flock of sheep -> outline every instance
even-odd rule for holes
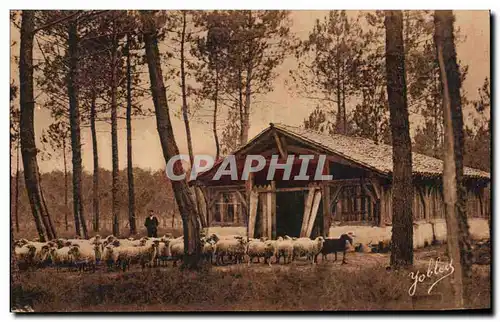
[[[140,264],[142,268],[147,267],[165,266],[170,259],[175,267],[184,254],[184,242],[183,237],[171,238],[165,236],[160,238],[120,239],[113,236],[102,238],[98,235],[89,239],[57,239],[47,242],[39,242],[22,239],[15,241],[15,254],[18,265],[24,268],[53,266],[59,269],[63,267],[76,268],[80,270],[95,270],[98,265],[104,264],[110,269],[120,268],[124,271],[130,268],[130,264]],[[313,264],[317,262],[317,255],[322,254],[324,260],[328,254],[334,253],[337,260],[337,252],[343,252],[343,265],[345,262],[345,253],[349,246],[353,244],[354,233],[343,234],[340,238],[328,238],[318,237],[314,239],[306,238],[293,238],[286,236],[273,240],[247,238],[239,235],[221,236],[212,234],[201,239],[203,260],[218,265],[223,265],[227,263],[245,263],[250,264],[263,258],[265,264],[279,263],[282,257],[284,265],[300,258],[305,258]]]

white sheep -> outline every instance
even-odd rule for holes
[[[23,265],[29,266],[33,264],[35,255],[36,253],[36,247],[33,245],[29,244],[25,244],[25,245],[19,247],[17,246],[15,247],[14,252],[16,259],[17,262],[19,266],[25,266]]]
[[[313,240],[306,238],[299,238],[293,241],[293,256],[292,260],[298,257],[306,256],[308,260],[312,260],[313,264],[317,262],[317,257],[321,250],[323,245],[324,239],[322,236],[320,236]]]
[[[184,255],[184,241],[182,237],[182,239],[176,238],[177,239],[172,239],[169,244],[169,247],[170,255],[172,258],[173,262],[173,266],[177,266],[177,261],[182,259]]]
[[[49,251],[50,256],[52,263],[56,268],[58,270],[63,266],[68,266],[71,264],[72,260],[71,256],[70,256],[69,252],[71,248],[70,246],[65,246],[61,248],[51,248]]]
[[[293,241],[289,236],[285,236],[285,238],[279,237],[276,242],[277,254],[276,262],[279,263],[281,257],[285,258],[284,259],[284,264],[291,263],[293,256],[293,246],[294,242]]]
[[[156,257],[157,245],[153,243],[151,245],[137,246],[113,246],[107,245],[104,253],[104,257],[107,261],[113,261],[111,263],[120,264],[124,272],[129,266],[130,268],[130,263],[136,262],[140,263],[143,268],[146,266],[153,266]]]
[[[224,256],[229,256],[233,257],[236,263],[241,263],[246,252],[246,246],[247,242],[244,238],[240,237],[241,238],[225,239],[219,240],[216,244],[215,254],[216,258],[216,264],[224,264]]]
[[[108,269],[108,270],[118,263],[118,257],[119,253],[118,251],[114,251],[115,247],[118,247],[111,244],[106,244],[108,245],[104,246],[102,254],[101,259],[107,265]]]
[[[101,250],[100,244],[87,244],[77,245],[78,244],[71,246],[68,253],[71,261],[79,270],[84,270],[90,267],[95,272],[96,265],[100,260],[102,255]]]
[[[259,258],[262,257],[264,258],[264,262],[269,264],[271,267],[271,256],[275,256],[275,252],[276,248],[275,245],[275,241],[268,240],[266,241],[262,240],[253,240],[248,242],[247,249],[247,254],[249,258],[248,265],[252,262],[255,257]]]
[[[154,242],[157,244],[157,248],[156,263],[158,266],[167,265],[167,259],[171,256],[169,244],[171,240],[163,240]]]
[[[202,238],[201,241],[202,247],[201,252],[202,256],[206,261],[211,263],[212,264],[213,264],[214,256],[215,256],[216,244],[219,240],[217,235],[215,234],[210,235],[212,236]]]

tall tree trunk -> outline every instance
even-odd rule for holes
[[[345,79],[343,79],[342,84],[342,120],[344,132],[344,134],[347,134],[347,122],[346,103],[346,98]],[[377,127],[376,123],[375,125],[375,129]]]
[[[55,229],[50,216],[47,214],[50,214],[46,202],[43,192],[41,175],[39,169],[38,172],[39,189],[41,198],[42,207],[47,215],[43,217],[43,221],[46,228],[48,239],[53,239],[57,238]]]
[[[98,146],[97,142],[96,119],[96,97],[94,92],[92,95],[90,115],[90,123],[92,140],[93,160],[93,198],[92,196],[93,204],[93,216],[94,214],[93,223],[93,231],[95,232],[99,231],[100,208],[99,205],[99,169]]]
[[[119,201],[118,197],[119,171],[118,146],[117,125],[117,83],[116,79],[117,75],[117,56],[118,44],[117,37],[113,22],[113,34],[111,60],[112,67],[111,74],[111,128],[112,150],[112,200],[113,236],[119,236]]]
[[[440,108],[438,100],[438,95],[435,94],[434,97],[433,103],[434,111],[433,109],[434,127],[434,131],[433,150],[433,155],[435,158],[439,158],[439,137],[440,139],[438,123],[439,123],[439,116]],[[438,90],[437,82],[436,78],[434,76],[434,90],[436,94]]]
[[[251,83],[252,77],[253,67],[251,63],[249,63],[246,76],[245,93],[245,101],[243,114],[242,131],[241,140],[240,144],[243,145],[247,143],[248,139],[250,123],[251,98]]]
[[[156,30],[152,21],[147,18],[148,14],[144,14],[146,29],[144,33],[144,37],[146,56],[149,71],[152,95],[156,114],[157,126],[165,162],[168,163],[169,159],[174,156],[179,154],[179,152],[174,136],[169,114],[168,105],[161,67]],[[187,184],[186,180],[171,180],[173,190],[183,223],[184,248],[185,252],[184,261],[185,268],[197,268],[200,257],[200,230],[197,211],[192,198],[191,192]],[[180,162],[176,162],[173,171],[176,174],[182,174],[184,171]]]
[[[182,29],[181,36],[181,49],[180,54],[181,58],[180,65],[181,85],[182,97],[182,112],[185,128],[187,140],[188,150],[190,161],[191,167],[195,166],[194,165],[194,157],[191,132],[190,128],[188,108],[187,101],[186,82],[185,65],[185,50],[186,26],[187,22],[186,15],[186,10],[182,11],[183,19]],[[197,207],[198,213],[201,214],[200,208],[201,206],[199,202],[200,197],[195,189],[195,192],[193,196]],[[200,222],[203,227],[206,226],[204,218],[200,215]]]
[[[66,145],[66,138],[65,136],[62,143],[63,157],[64,177],[64,209],[65,215],[64,213],[65,219],[65,230],[68,231],[69,229],[68,212],[69,214],[68,199],[68,175],[67,166]]]
[[[444,157],[443,184],[445,204],[445,210],[447,225],[447,246],[450,259],[454,261],[455,272],[453,276],[453,287],[455,295],[455,304],[460,308],[464,307],[464,300],[467,296],[466,291],[466,281],[472,276],[472,257],[468,224],[465,203],[466,190],[463,181],[463,147],[464,143],[463,128],[463,119],[460,94],[461,83],[459,70],[456,58],[453,30],[454,17],[451,10],[435,11],[435,37],[444,95]]]
[[[342,134],[346,134],[345,133],[343,125],[343,117],[342,102],[341,98],[340,69],[339,62],[341,57],[337,57],[336,79],[336,86],[337,106],[336,127],[336,133]]]
[[[133,171],[132,148],[132,88],[131,69],[130,46],[130,36],[128,33],[127,38],[127,107],[126,116],[127,138],[127,167],[128,189],[128,198],[129,218],[130,234],[132,235],[136,234],[135,202],[134,177]]]
[[[220,155],[220,145],[217,130],[217,118],[218,108],[219,76],[219,72],[217,68],[216,67],[215,74],[215,91],[213,100],[214,100],[213,124],[213,131],[216,148],[216,155],[215,160],[218,160]]]
[[[73,188],[73,207],[76,235],[80,236],[82,232],[86,239],[88,236],[85,219],[83,211],[82,184],[82,168],[81,149],[80,118],[77,80],[78,74],[78,39],[77,20],[75,19],[69,23],[68,30],[68,46],[69,62],[68,93],[70,105],[70,120],[71,142],[72,154]]]
[[[20,42],[19,71],[20,97],[20,136],[25,182],[26,188],[36,227],[40,241],[45,241],[47,236],[42,223],[42,218],[46,215],[42,206],[37,175],[38,171],[37,156],[37,150],[35,142],[34,127],[34,112],[35,102],[33,92],[33,51],[34,29],[34,15],[35,11],[29,10],[23,10],[22,15]]]
[[[393,194],[392,225],[392,236],[391,267],[397,267],[413,264],[413,227],[412,204],[413,196],[411,143],[409,129],[409,120],[406,90],[405,62],[402,29],[402,11],[386,11],[385,16],[386,42],[386,64],[388,100],[390,109],[390,121],[392,133],[393,153],[393,179],[392,188]]]
[[[15,194],[15,219],[16,231],[18,234],[20,229],[19,226],[19,184],[20,164],[20,143],[21,142],[17,141],[16,156],[16,173]]]
[[[236,145],[240,146],[238,145],[243,145],[244,129],[243,122],[244,124],[244,119],[243,88],[243,82],[241,66],[238,71],[238,92],[239,96],[238,101],[239,112],[240,120],[240,131],[239,144]]]
[[[183,19],[181,36],[180,53],[180,72],[181,80],[182,102],[182,112],[185,128],[187,139],[188,150],[191,166],[193,166],[194,162],[194,158],[193,151],[191,134],[188,111],[187,98],[186,86],[185,63],[185,52],[184,54],[185,47],[186,23],[186,11],[184,10],[182,11]]]

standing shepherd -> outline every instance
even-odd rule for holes
[[[149,237],[157,237],[157,228],[159,224],[158,220],[154,214],[153,210],[149,210],[149,217],[146,218],[144,225],[147,229],[148,238]]]

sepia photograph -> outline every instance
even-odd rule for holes
[[[492,156],[490,36],[492,12],[485,10],[57,10],[10,10],[10,185],[10,273],[10,313],[15,316],[32,313],[191,312],[449,312],[492,314]]]

